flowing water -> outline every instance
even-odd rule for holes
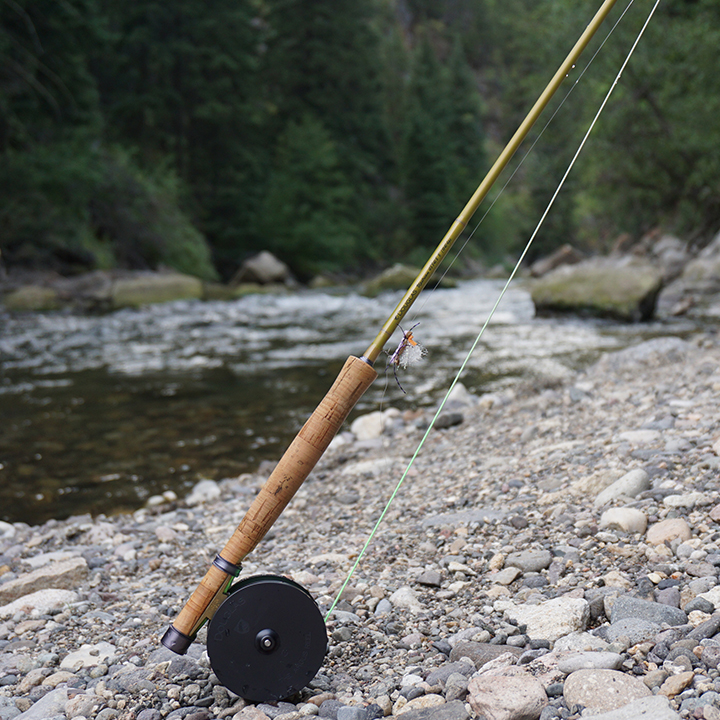
[[[230,302],[177,302],[103,315],[83,315],[67,313],[0,314],[0,519],[33,523],[89,512],[106,514],[136,509],[150,496],[171,489],[181,497],[201,478],[221,479],[254,470],[262,459],[276,460],[328,388],[348,355],[363,353],[402,294],[387,293],[371,300],[350,291],[340,294],[310,291],[291,295],[254,295]],[[648,335],[677,333],[677,327],[619,325],[582,320],[537,319],[528,293],[518,288],[509,290],[468,364],[461,381],[476,394],[503,389],[522,379],[546,383],[594,360],[603,351],[617,349]],[[424,361],[402,372],[403,395],[390,373],[382,374],[356,407],[354,415],[382,407],[411,408],[437,406],[501,291],[502,282],[481,280],[464,283],[458,288],[424,293],[403,325],[419,324],[414,335],[429,351]]]

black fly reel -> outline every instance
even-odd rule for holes
[[[263,575],[248,578],[235,584],[212,618],[208,626],[207,651],[213,670],[223,685],[239,696],[254,702],[271,702],[287,698],[307,685],[315,676],[323,663],[328,647],[327,633],[323,618],[315,601],[306,589],[286,577]]]

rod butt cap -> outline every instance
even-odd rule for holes
[[[164,634],[161,639],[161,643],[170,650],[180,655],[184,655],[193,641],[193,639],[175,629],[171,624]]]

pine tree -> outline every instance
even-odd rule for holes
[[[414,243],[424,248],[434,247],[442,238],[480,181],[484,162],[483,136],[480,123],[480,102],[474,79],[465,59],[459,41],[455,43],[448,65],[441,65],[426,33],[422,33],[414,54],[411,77],[408,85],[402,166],[403,186],[409,217],[409,227]]]
[[[476,78],[467,61],[460,35],[455,35],[448,63],[447,91],[448,97],[448,124],[449,146],[448,155],[452,168],[451,197],[458,210],[466,204],[481,180],[486,170],[486,156],[484,144],[485,139],[482,124],[482,106]]]
[[[221,272],[228,277],[246,252],[257,246],[251,230],[257,201],[260,169],[268,162],[257,139],[258,118],[255,64],[259,37],[250,0],[181,0],[171,3],[149,0],[120,3],[104,0],[112,39],[109,57],[105,50],[96,57],[96,70],[101,80],[103,106],[112,138],[138,146],[142,163],[149,167],[168,162],[188,189],[199,224],[212,242]]]
[[[274,148],[278,137],[292,121],[297,122],[308,115],[321,123],[336,148],[338,166],[354,197],[350,218],[355,227],[353,234],[363,239],[356,247],[363,255],[382,230],[379,207],[386,203],[388,177],[393,173],[381,102],[381,75],[379,34],[376,28],[377,8],[374,0],[266,0],[267,46],[262,65],[266,104],[270,111],[265,144]]]
[[[357,253],[358,231],[352,219],[352,189],[344,176],[336,146],[329,133],[318,119],[307,113],[299,121],[290,120],[285,130],[279,137],[275,159],[262,209],[261,231],[266,240],[267,246],[285,260],[300,278],[305,280],[320,272],[345,267],[353,260]]]

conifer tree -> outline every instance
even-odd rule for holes
[[[338,169],[347,185],[343,192],[352,194],[354,199],[347,219],[355,226],[353,235],[376,242],[379,223],[378,206],[386,200],[388,178],[392,172],[381,99],[379,39],[375,24],[377,18],[375,0],[267,0],[267,45],[262,64],[265,99],[269,112],[265,145],[274,147],[278,137],[286,132],[291,122],[297,122],[309,115],[322,125],[336,149]],[[370,242],[359,242],[356,247],[364,253]]]
[[[344,175],[336,145],[329,133],[318,119],[307,113],[298,121],[291,119],[277,142],[276,155],[262,208],[260,229],[268,247],[282,257],[302,280],[306,280],[320,272],[348,266],[356,256],[358,230],[352,218],[352,189]]]
[[[112,32],[109,58],[105,50],[97,58],[97,71],[100,78],[104,110],[112,138],[139,147],[143,164],[153,167],[168,161],[189,191],[196,217],[213,244],[221,272],[228,277],[243,254],[255,247],[250,228],[259,196],[257,192],[259,170],[267,161],[257,140],[258,110],[254,103],[256,48],[259,37],[250,0],[180,0],[170,3],[153,0],[134,0],[131,4],[104,0],[104,9]]]

